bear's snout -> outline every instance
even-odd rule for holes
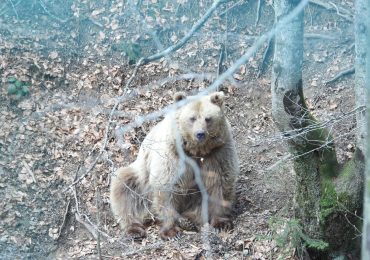
[[[206,135],[204,131],[199,131],[196,133],[196,137],[198,141],[203,141],[205,139]]]

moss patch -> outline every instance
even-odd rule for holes
[[[320,199],[321,216],[321,220],[324,222],[327,217],[335,211],[336,211],[338,207],[337,194],[335,190],[335,188],[332,182],[328,180],[323,180],[321,184],[321,189],[322,195]]]
[[[320,200],[321,214],[321,219],[323,223],[324,224],[325,224],[327,217],[331,214],[337,211],[341,208],[345,208],[349,206],[351,204],[352,198],[349,193],[345,192],[343,192],[337,193],[334,185],[332,181],[328,180],[323,180],[321,184],[321,189],[322,195]]]

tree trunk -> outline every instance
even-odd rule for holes
[[[366,69],[366,39],[367,41],[366,32],[366,23],[368,15],[366,5],[366,0],[356,0],[355,27],[355,87],[356,105],[357,107],[366,106],[366,91],[365,87]],[[356,148],[363,154],[365,154],[366,138],[366,134],[365,111],[356,114],[356,119],[358,127],[357,138],[357,144]]]
[[[367,137],[366,142],[366,155],[365,184],[364,201],[363,205],[364,205],[363,217],[364,221],[363,225],[362,242],[362,259],[370,259],[370,159],[370,139],[368,135],[364,135]],[[365,17],[367,24],[367,31],[363,34],[366,36],[365,41],[367,53],[366,70],[366,92],[367,100],[370,100],[370,28],[370,19],[367,17]],[[366,107],[367,114],[366,116],[367,122],[366,122],[368,134],[370,127],[370,102],[367,102]],[[370,9],[370,0],[367,0],[366,6],[368,11]],[[358,1],[356,5],[359,6]],[[360,8],[355,8],[358,10]],[[362,1],[365,2],[366,0]]]
[[[276,33],[274,63],[271,88],[272,94],[272,113],[275,122],[286,138],[291,152],[294,157],[294,167],[297,182],[296,193],[296,215],[300,219],[304,233],[310,238],[302,237],[305,244],[311,253],[311,257],[326,258],[327,254],[341,250],[351,250],[352,244],[348,241],[353,241],[355,228],[347,221],[348,217],[341,213],[345,207],[347,211],[352,212],[358,209],[361,201],[358,197],[358,178],[353,181],[354,172],[361,171],[353,162],[340,171],[336,156],[333,139],[328,130],[318,126],[318,122],[310,113],[305,103],[302,86],[303,36],[303,13],[301,13],[280,32]],[[301,1],[297,0],[274,0],[276,21],[288,14]]]

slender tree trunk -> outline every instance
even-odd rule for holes
[[[303,38],[303,12],[280,32],[276,33],[274,63],[271,88],[272,94],[272,112],[274,120],[287,139],[290,151],[294,157],[294,167],[297,182],[296,193],[296,215],[300,219],[304,232],[309,238],[302,237],[313,258],[323,259],[334,252],[341,250],[347,251],[351,249],[354,230],[353,225],[348,222],[348,217],[340,213],[344,210],[352,212],[359,208],[361,200],[358,195],[360,181],[356,173],[361,171],[353,161],[341,171],[337,161],[333,139],[328,130],[317,126],[318,122],[309,112],[305,103],[302,84]],[[300,1],[297,0],[274,0],[276,21],[288,14]],[[321,242],[316,239],[327,241],[328,246]]]
[[[355,9],[355,73],[355,85],[356,107],[366,106],[366,91],[365,87],[366,69],[366,43],[367,39],[366,28],[367,27],[366,22],[369,15],[367,11],[366,5],[367,0],[356,0]],[[356,119],[358,128],[357,135],[357,143],[356,147],[363,156],[365,154],[366,142],[366,128],[365,111],[357,114]]]
[[[370,159],[369,161],[370,155],[370,139],[368,135],[366,135],[366,151],[366,158],[365,179],[364,206],[363,217],[364,221],[363,225],[362,242],[362,259],[370,259]],[[366,104],[366,108],[367,113],[366,117],[367,121],[367,134],[370,130],[370,78],[370,20],[369,16],[364,18],[367,19],[367,30],[365,35],[367,35],[366,40],[367,59],[366,64],[366,88],[367,92],[366,94],[368,102]],[[367,0],[366,6],[368,11],[370,9],[370,0]]]
[[[318,146],[309,140],[320,142],[318,143],[324,145],[328,138],[324,133],[317,132],[318,136],[311,138],[311,132],[304,133],[304,128],[309,127],[314,121],[306,107],[303,95],[302,82],[303,42],[303,12],[289,24],[281,32],[277,33],[275,43],[274,63],[272,81],[272,109],[273,117],[278,127],[289,140],[290,152],[297,157],[294,161],[294,167],[296,172],[297,182],[296,200],[299,206],[297,208],[297,214],[301,221],[306,233],[312,238],[319,239],[323,237],[323,231],[320,225],[320,160],[319,156],[320,150],[316,152],[309,151],[318,147]],[[274,1],[275,7],[275,16],[277,20],[286,15],[300,2],[298,1],[280,0]],[[335,155],[333,153],[333,158],[329,158],[335,162]],[[329,141],[328,146],[331,145]]]

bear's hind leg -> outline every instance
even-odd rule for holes
[[[142,238],[146,236],[145,228],[143,224],[143,220],[145,212],[145,207],[144,203],[146,203],[144,195],[143,195],[145,184],[140,182],[134,168],[129,166],[117,170],[116,175],[112,180],[110,194],[110,202],[113,213],[120,225],[127,233],[127,234],[136,239]]]

